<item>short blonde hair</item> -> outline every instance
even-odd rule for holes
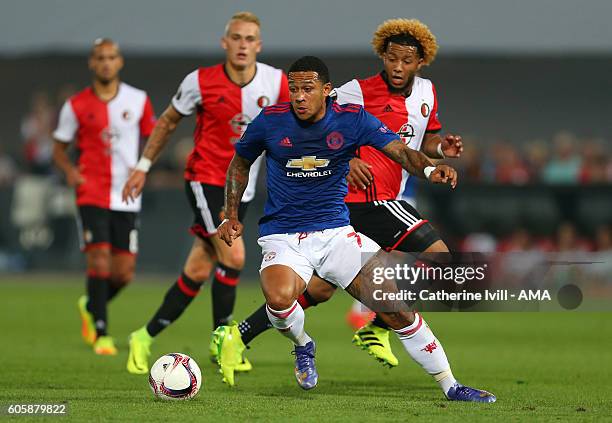
[[[257,24],[256,25],[260,28],[261,26],[259,18],[254,13],[247,11],[242,11],[236,13],[230,18],[226,24],[224,34],[227,35],[228,33],[230,24],[234,21],[239,21]]]
[[[424,65],[429,65],[435,58],[438,48],[436,38],[425,24],[416,19],[397,18],[384,21],[376,30],[371,43],[375,52],[379,57],[383,58],[388,43],[387,39],[393,36],[405,34],[412,36],[418,41],[422,48]]]

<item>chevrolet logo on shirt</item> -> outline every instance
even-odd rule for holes
[[[330,170],[318,171],[319,168],[324,168],[328,166],[330,162],[328,159],[322,159],[315,156],[303,156],[299,159],[292,159],[288,160],[286,167],[294,169],[301,169],[303,172],[287,172],[287,176],[292,177],[318,177],[331,175],[332,171]]]

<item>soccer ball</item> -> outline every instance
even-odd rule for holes
[[[190,357],[181,353],[170,353],[161,357],[155,362],[151,368],[149,376],[149,383],[154,395],[159,398],[169,400],[183,400],[192,398],[198,393],[201,386],[202,378],[200,369],[196,362]]]

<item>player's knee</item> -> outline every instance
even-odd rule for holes
[[[226,266],[226,267],[238,270],[242,270],[244,266],[245,260],[245,254],[244,250],[236,249],[230,249],[230,251],[223,255],[219,257],[219,262]]]
[[[203,263],[188,263],[183,270],[185,275],[190,279],[196,283],[201,284],[208,280],[212,272],[212,264],[207,262]]]
[[[292,290],[277,290],[276,292],[270,293],[266,293],[266,302],[271,309],[275,310],[286,310],[292,306],[296,299],[294,294]]]
[[[110,251],[103,249],[93,249],[87,252],[87,266],[88,270],[100,274],[110,273],[111,264],[111,260]]]
[[[127,285],[133,280],[134,276],[134,268],[128,269],[123,269],[117,272],[113,272],[111,275],[111,285],[118,287],[122,287]]]

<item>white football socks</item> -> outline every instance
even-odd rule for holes
[[[296,345],[303,346],[312,340],[304,330],[305,315],[303,309],[299,303],[296,300],[289,309],[281,310],[275,310],[266,304],[266,311],[271,324],[285,336],[289,338]]]
[[[440,342],[434,335],[419,313],[415,313],[415,320],[413,324],[404,328],[395,330],[406,351],[429,374],[438,382],[444,393],[446,395],[449,389],[457,382],[453,375],[447,358],[443,348]]]

